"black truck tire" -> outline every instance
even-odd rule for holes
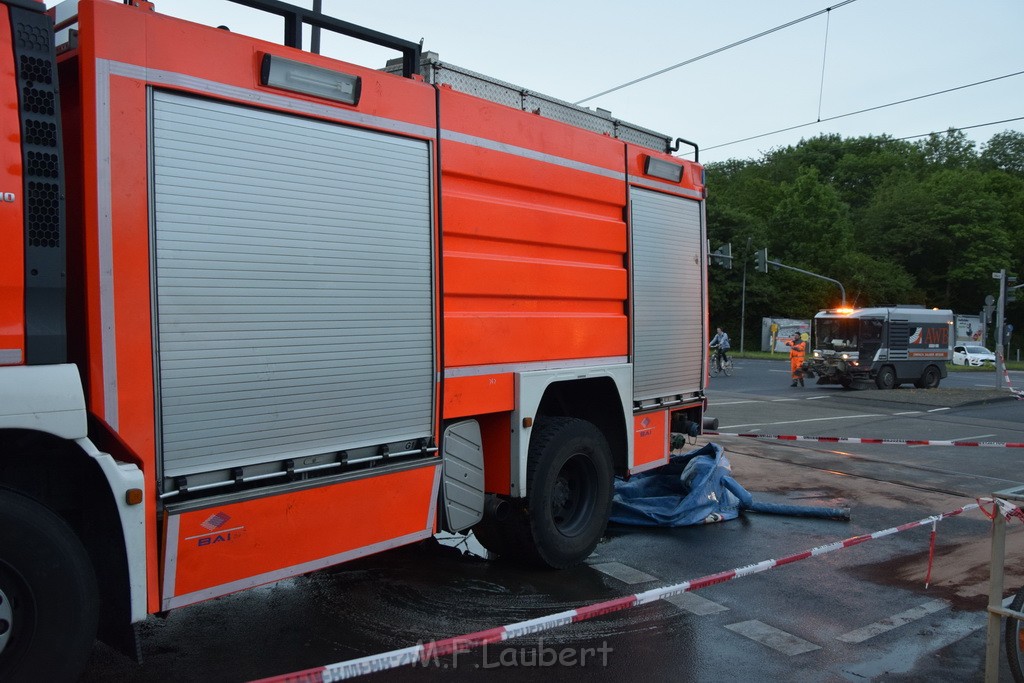
[[[876,376],[876,386],[880,389],[886,390],[891,389],[895,389],[898,385],[895,371],[892,366],[887,365],[880,368]]]
[[[93,567],[81,542],[64,520],[48,508],[32,499],[13,491],[0,488],[0,601],[0,680],[7,682],[22,681],[77,681],[93,648],[98,622],[98,589]]]
[[[559,417],[538,419],[531,439],[527,468],[528,491],[525,509],[513,516],[519,525],[519,550],[530,564],[559,569],[577,565],[591,554],[603,535],[609,518],[613,488],[613,467],[610,447],[601,432],[591,423],[578,418]]]
[[[938,368],[933,365],[929,365],[923,372],[920,378],[914,383],[917,388],[931,389],[939,386],[941,379],[941,374]]]

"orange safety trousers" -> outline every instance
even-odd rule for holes
[[[804,361],[804,355],[806,346],[805,342],[802,341],[795,344],[791,342],[786,343],[791,348],[790,353],[791,371],[792,379],[797,380],[802,379],[803,375],[801,367]]]

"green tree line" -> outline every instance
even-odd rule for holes
[[[760,159],[717,162],[706,165],[708,235],[713,249],[726,242],[733,246],[733,269],[713,265],[708,269],[711,324],[727,327],[738,342],[743,264],[747,264],[746,311],[747,347],[759,349],[761,317],[811,318],[819,309],[840,305],[839,289],[832,283],[774,267],[767,275],[753,271],[754,252],[767,247],[769,259],[838,280],[846,287],[848,304],[864,307],[891,304],[918,304],[970,315],[979,315],[986,295],[997,294],[998,283],[991,275],[1001,269],[1024,276],[1024,134],[1012,130],[993,135],[980,149],[960,131],[953,130],[913,142],[882,136],[848,138],[827,134],[767,152]],[[1024,301],[1008,304],[1005,317],[1016,326],[1024,321]]]

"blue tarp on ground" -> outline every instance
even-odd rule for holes
[[[731,468],[721,446],[710,443],[686,454],[671,456],[668,465],[632,476],[628,481],[616,479],[610,521],[629,525],[675,527],[734,519],[738,516],[741,508],[750,507],[751,495],[731,477]]]

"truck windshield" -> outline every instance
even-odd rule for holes
[[[858,333],[860,325],[860,321],[856,319],[843,318],[839,319],[821,318],[815,320],[815,331],[816,348],[825,351],[848,352],[856,352],[858,348]]]

